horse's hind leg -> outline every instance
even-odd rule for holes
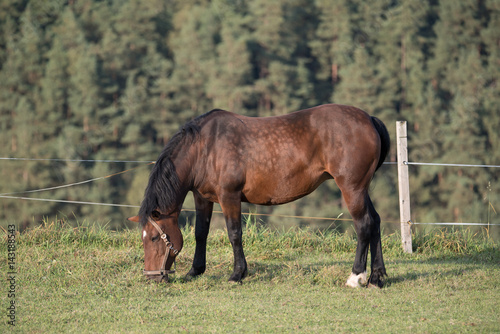
[[[344,199],[353,218],[355,228],[357,235],[357,245],[355,259],[351,275],[345,285],[352,287],[358,287],[362,284],[367,284],[366,266],[368,249],[371,248],[371,274],[368,283],[375,286],[379,287],[383,284],[381,280],[386,273],[382,255],[380,232],[380,218],[378,214],[375,210],[367,191],[367,187],[363,187],[359,191],[342,186],[342,183],[337,182],[343,194]]]
[[[383,277],[386,276],[386,271],[383,259],[381,242],[380,227],[380,217],[376,211],[370,198],[367,195],[367,200],[368,210],[370,215],[371,221],[371,236],[370,241],[371,263],[371,272],[370,277],[368,281],[369,285],[381,288],[383,285]]]

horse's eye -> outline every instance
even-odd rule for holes
[[[155,220],[158,220],[161,216],[160,212],[159,212],[155,210],[151,213],[151,217]]]
[[[151,239],[153,242],[159,241],[158,240],[160,239],[160,235],[159,234],[155,236]]]

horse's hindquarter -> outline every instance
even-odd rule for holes
[[[334,177],[364,177],[373,169],[379,154],[378,147],[378,138],[368,114],[354,107],[334,105],[324,105],[278,117],[264,118],[241,118],[247,125],[246,150],[247,157],[241,157],[245,162],[246,168],[245,172],[246,178],[243,194],[249,202],[260,204],[279,204],[289,202],[313,192],[325,180]]]

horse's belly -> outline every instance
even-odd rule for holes
[[[253,204],[268,205],[276,205],[288,203],[303,197],[311,193],[323,182],[332,177],[326,173],[322,173],[314,177],[307,177],[303,175],[295,177],[289,177],[281,179],[276,177],[272,178],[265,178],[260,182],[256,182],[252,185],[247,184],[244,188],[242,194],[242,200]]]

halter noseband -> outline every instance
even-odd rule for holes
[[[173,274],[177,271],[173,270],[168,270],[164,269],[168,260],[170,252],[171,250],[176,256],[179,252],[177,249],[173,248],[173,244],[167,239],[167,235],[163,232],[160,226],[150,217],[148,217],[148,220],[159,233],[161,239],[165,242],[166,248],[165,254],[163,260],[162,265],[159,270],[143,270],[143,274],[149,276],[160,276],[164,277],[169,274]],[[174,269],[175,267],[175,261],[174,263]]]

